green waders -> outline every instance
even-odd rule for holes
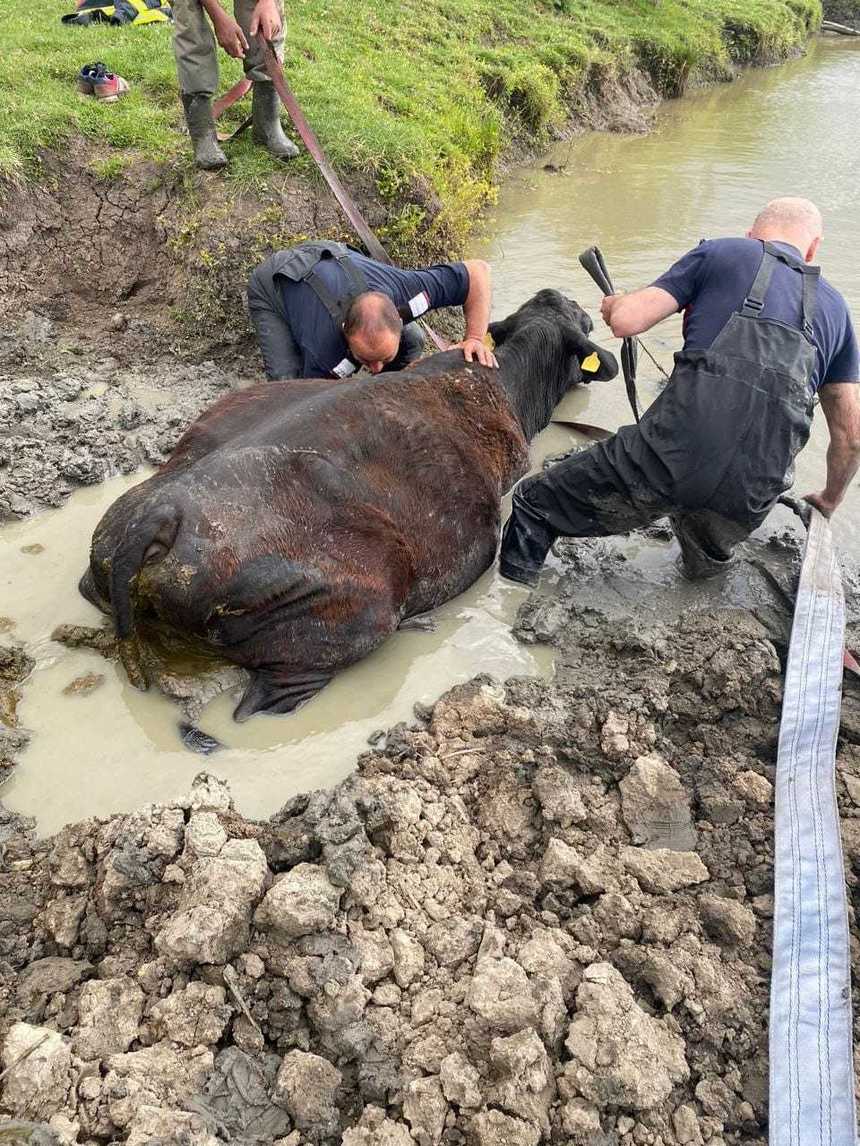
[[[174,0],[174,51],[183,106],[198,165],[208,169],[223,167],[228,161],[218,145],[211,103],[219,84],[218,47],[212,27],[199,0]],[[234,0],[234,14],[245,35],[249,48],[243,61],[245,75],[253,84],[253,137],[279,158],[288,159],[298,154],[298,149],[284,134],[280,122],[278,98],[265,68],[258,40],[250,35],[250,23],[257,0]],[[283,53],[283,35],[271,43],[279,59]]]

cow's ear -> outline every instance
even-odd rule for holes
[[[591,340],[578,327],[571,327],[573,343],[584,381],[599,381],[612,379],[618,374],[619,366],[616,357],[610,352]]]
[[[498,322],[489,323],[488,331],[493,340],[495,346],[500,346],[511,333],[511,326],[510,319],[505,319]]]

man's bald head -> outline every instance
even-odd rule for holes
[[[373,372],[377,373],[395,358],[400,346],[403,324],[397,309],[391,299],[381,292],[367,291],[356,296],[348,307],[343,324],[343,333],[355,358]]]
[[[823,234],[823,220],[818,207],[808,199],[797,197],[781,197],[772,200],[760,211],[748,233],[748,237],[763,240],[789,243],[799,249],[806,262],[811,262],[815,256]]]

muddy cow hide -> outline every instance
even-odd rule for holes
[[[618,372],[615,358],[588,340],[593,324],[582,308],[555,291],[544,290],[492,329],[500,369],[466,363],[460,350],[433,355],[404,371],[347,380],[297,380],[256,385],[223,398],[190,426],[166,464],[155,475],[114,502],[96,529],[81,592],[113,616],[129,668],[141,627],[167,628],[192,646],[247,668],[252,679],[234,714],[239,721],[257,712],[288,712],[320,690],[336,672],[374,650],[407,619],[429,611],[465,590],[493,561],[498,539],[501,495],[528,469],[528,441],[547,424],[561,395],[583,379],[580,363],[596,352],[601,366],[589,378],[611,378]]]

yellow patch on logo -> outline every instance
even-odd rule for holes
[[[595,373],[600,369],[600,361],[597,352],[593,352],[581,362],[581,369],[586,372]]]

